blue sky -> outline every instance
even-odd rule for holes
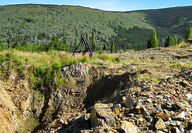
[[[169,7],[182,6],[192,6],[192,0],[72,0],[74,1],[70,0],[0,0],[0,5],[17,4],[33,3],[44,4],[50,4],[69,5],[79,5],[88,7],[101,9],[105,10],[124,11],[136,10],[143,9],[152,9]]]

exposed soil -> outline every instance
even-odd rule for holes
[[[1,124],[4,128],[0,128],[0,132],[13,132],[18,129],[21,129],[21,132],[28,132],[25,128],[25,124],[28,119],[32,119],[35,120],[27,123],[34,123],[32,127],[27,127],[29,131],[33,129],[33,133],[54,131],[63,132],[83,130],[89,130],[93,131],[90,122],[90,117],[87,118],[86,122],[79,122],[79,118],[85,114],[88,115],[92,110],[93,106],[97,103],[113,104],[113,105],[122,103],[122,97],[131,98],[127,101],[134,101],[134,106],[140,101],[145,101],[141,102],[151,115],[153,118],[154,112],[153,113],[155,104],[160,104],[160,101],[166,103],[166,101],[160,100],[156,96],[160,98],[166,94],[175,98],[177,102],[181,102],[185,95],[191,95],[191,83],[192,51],[190,46],[184,46],[186,47],[149,49],[150,50],[114,54],[109,55],[118,58],[124,61],[116,64],[115,63],[108,66],[102,65],[96,65],[85,63],[78,63],[71,66],[63,67],[61,72],[65,73],[69,72],[73,75],[68,77],[70,79],[68,83],[53,89],[49,86],[39,89],[39,91],[31,90],[30,81],[18,73],[12,72],[6,73],[6,78],[1,78],[0,83],[1,94],[0,97],[0,107],[2,122]],[[123,114],[126,112],[122,111],[121,112],[123,116],[119,119],[126,119],[132,122],[139,127],[139,131],[144,131],[142,126],[138,126],[136,122],[137,121],[136,116],[132,117],[129,115],[136,110],[136,106],[134,108],[130,114]],[[144,120],[144,126],[149,127],[148,130],[155,131],[154,124],[156,121],[156,116],[151,126]],[[145,98],[151,99],[153,103],[146,104],[147,99]],[[8,68],[9,62],[1,64]],[[182,95],[175,93],[178,88]],[[183,93],[182,89],[187,89]],[[163,109],[168,108],[163,105]],[[170,90],[166,93],[166,89]],[[173,104],[170,100],[169,104]],[[189,101],[190,107],[191,105],[191,101]],[[39,122],[35,122],[38,118]],[[113,127],[115,131],[118,129]],[[185,111],[189,114],[190,112]]]

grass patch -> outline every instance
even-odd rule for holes
[[[14,132],[19,133],[21,133],[21,131],[22,130],[18,129]]]

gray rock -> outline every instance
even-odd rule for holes
[[[93,127],[97,127],[101,125],[103,125],[103,123],[101,122],[105,121],[105,123],[109,126],[115,126],[115,116],[110,107],[106,104],[95,104],[92,111],[91,110],[91,115],[90,117],[91,123]]]
[[[73,65],[71,69],[72,71],[72,75],[76,77],[82,76],[88,74],[89,70],[88,66],[86,65],[88,64],[82,63],[78,63],[74,65]]]
[[[166,133],[160,130],[157,130],[156,133]]]
[[[189,93],[185,95],[188,100],[190,100],[192,98],[192,94],[190,93]]]
[[[133,108],[134,104],[135,104],[131,97],[129,96],[127,97],[123,97],[123,100],[121,102],[122,106],[126,107],[127,108],[131,108],[129,109]]]
[[[156,104],[155,106],[156,108],[156,112],[155,110],[156,113],[161,112],[163,111],[161,107],[160,106]]]
[[[158,95],[157,97],[156,95],[156,98],[161,99],[163,99],[163,96],[162,95]]]
[[[151,99],[147,99],[147,102],[152,103],[152,100]]]

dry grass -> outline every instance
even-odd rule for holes
[[[48,52],[34,53],[24,51],[10,50],[11,51],[6,51],[0,52],[1,56],[2,55],[10,53],[20,61],[29,65],[42,66],[47,66],[52,65],[56,62],[58,62],[63,65],[72,64],[76,63],[77,62],[86,62],[92,64],[98,65],[98,59],[101,60],[102,64],[101,62],[102,65],[111,66],[109,65],[113,66],[121,62],[119,59],[115,59],[117,58],[115,54],[103,53],[104,54],[94,53],[94,56],[91,58],[90,59],[88,54],[84,55],[80,54],[75,54],[73,57],[72,53],[67,52],[51,51],[47,53]]]
[[[75,54],[75,56],[72,55],[72,53],[67,52],[51,51],[47,53],[46,52],[36,53],[27,52],[23,51],[19,51],[13,50],[13,52],[14,56],[18,58],[19,60],[27,65],[34,65],[38,67],[45,67],[50,66],[56,63],[58,63],[62,65],[73,64],[79,62],[85,62],[89,63],[93,65],[98,65],[107,66],[108,68],[119,69],[124,69],[121,71],[132,71],[132,69],[128,66],[133,65],[137,70],[146,69],[150,71],[156,77],[162,78],[174,75],[174,73],[178,72],[179,71],[184,67],[191,67],[192,65],[192,60],[184,59],[177,59],[173,57],[178,56],[190,55],[192,51],[189,50],[188,44],[184,43],[177,46],[166,48],[151,49],[140,51],[135,51],[129,50],[124,53],[120,53],[112,54],[104,52],[105,53],[94,53],[94,55],[91,59],[87,53],[84,57],[82,54]],[[10,52],[12,51],[4,51],[0,53],[2,55]],[[123,67],[126,66],[128,67]]]

